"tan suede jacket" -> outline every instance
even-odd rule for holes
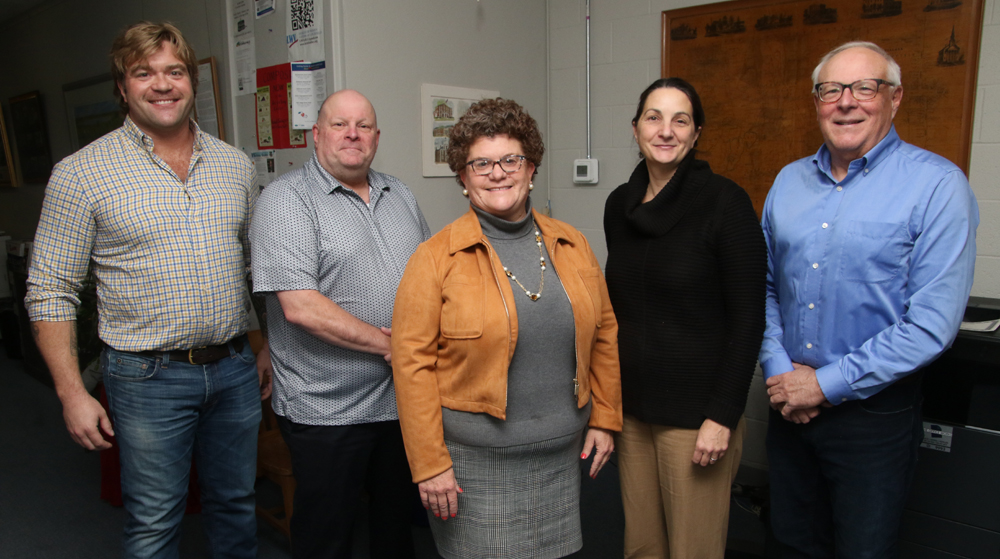
[[[443,437],[441,406],[460,411],[484,413],[506,420],[507,372],[519,336],[515,295],[502,271],[502,264],[482,232],[476,213],[471,210],[420,246],[409,261],[395,298],[392,334],[392,363],[400,421],[413,480],[418,483],[450,469],[452,462]],[[617,336],[618,329],[603,275],[585,236],[567,224],[534,212],[534,219],[545,240],[549,256],[571,302],[575,322],[578,402],[581,408],[593,399],[589,426],[621,431],[622,415]]]

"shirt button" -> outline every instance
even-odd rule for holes
[[[813,346],[813,344],[809,343],[807,343],[806,346],[807,349],[811,349]]]
[[[840,186],[839,185],[836,189],[838,192],[843,190],[844,189]]]
[[[811,303],[808,306],[809,309],[814,309],[815,307],[815,305]]]
[[[842,397],[841,401],[842,403],[847,401],[847,398],[846,397]]]
[[[821,227],[825,229],[828,228],[828,223],[823,223]]]
[[[869,169],[866,168],[864,171],[865,174],[869,173]]]
[[[812,266],[813,269],[818,269],[818,263],[813,263]]]

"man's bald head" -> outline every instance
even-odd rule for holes
[[[351,100],[365,103],[371,112],[371,118],[377,129],[377,118],[374,107],[366,97],[358,91],[350,89],[344,89],[336,92],[327,97],[322,104],[318,116],[318,120],[322,120],[325,112],[329,108],[331,104],[335,104],[343,100]]]
[[[342,184],[351,188],[363,189],[367,183],[367,174],[377,149],[379,136],[374,107],[365,96],[355,90],[341,90],[329,96],[322,105],[313,132],[317,158],[321,166]]]

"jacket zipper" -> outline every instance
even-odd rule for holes
[[[576,366],[575,375],[573,381],[573,394],[577,399],[577,404],[579,407],[579,385],[580,359],[578,339],[578,333],[575,322],[575,316],[576,308],[570,295],[570,290],[564,288],[564,291],[570,304],[574,317],[574,349],[576,357]],[[552,262],[553,270],[558,276],[558,270],[555,263],[555,252],[557,243],[553,242],[549,255]]]
[[[499,279],[495,267],[492,248],[485,238],[480,239],[487,248],[491,269],[503,303],[508,325],[507,338],[507,365],[509,368],[510,360],[511,328],[511,323],[509,311]],[[504,412],[506,413],[508,389],[505,383],[505,393]]]

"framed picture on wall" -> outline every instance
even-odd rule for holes
[[[774,177],[789,162],[814,154],[823,141],[817,125],[810,73],[825,53],[845,41],[870,40],[885,49],[900,64],[905,95],[893,122],[902,139],[946,158],[968,173],[980,42],[984,0],[863,0],[735,0],[662,12],[662,40],[661,77],[680,76],[696,86],[710,124],[699,140],[699,153],[711,164],[713,171],[732,179],[748,191],[759,214]]]
[[[499,91],[484,90],[428,84],[421,84],[421,136],[423,177],[441,177],[454,176],[447,163],[446,153],[448,145],[448,139],[452,129],[457,121],[473,103],[482,99],[498,97]]]
[[[9,186],[18,186],[14,172],[12,155],[2,108],[0,108],[0,141],[2,141],[2,149],[0,149],[0,187]]]
[[[71,147],[75,151],[121,126],[124,120],[124,116],[115,98],[114,91],[115,86],[111,73],[107,73],[67,84],[62,87],[66,109]]]
[[[225,141],[225,132],[223,122],[222,108],[219,93],[215,57],[209,57],[198,62],[198,90],[196,98],[196,117],[198,124],[202,131]]]
[[[10,98],[11,125],[17,150],[17,159],[22,182],[26,184],[47,182],[52,168],[52,161],[41,95],[37,90],[26,94]]]

